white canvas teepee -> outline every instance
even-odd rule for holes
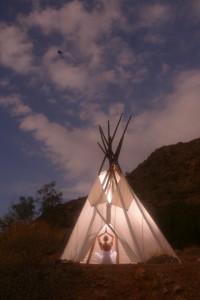
[[[63,253],[61,259],[77,262],[95,264],[99,263],[98,256],[102,253],[98,241],[98,236],[105,232],[115,237],[112,250],[116,255],[113,258],[113,263],[119,264],[143,262],[155,255],[166,254],[177,258],[175,253],[147,211],[132,190],[122,173],[118,164],[118,158],[124,135],[129,122],[128,122],[120,141],[119,146],[114,154],[112,150],[112,142],[121,119],[120,118],[114,134],[106,139],[104,133],[102,138],[104,147],[105,158],[109,158],[110,166],[107,172],[100,172],[93,186],[80,215],[72,232],[71,236]],[[100,127],[101,137],[102,135],[102,130]]]

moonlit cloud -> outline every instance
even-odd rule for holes
[[[78,66],[73,65],[70,63],[66,64],[62,58],[57,58],[57,51],[55,47],[48,49],[48,51],[44,57],[44,66],[45,72],[58,87],[65,88],[67,87],[73,89],[78,89],[82,90],[88,86],[88,75],[84,67],[79,64]]]
[[[190,7],[193,13],[193,16],[198,17],[200,16],[200,1],[198,0],[192,0],[190,3]]]
[[[61,35],[64,39],[62,47],[62,54],[59,58],[57,51],[59,46],[52,46],[48,48],[43,58],[42,72],[46,74],[58,88],[76,90],[86,93],[90,97],[94,97],[94,95],[99,88],[105,90],[107,84],[111,83],[115,84],[119,84],[131,77],[131,71],[125,71],[126,66],[134,63],[134,54],[126,47],[124,47],[123,42],[119,37],[116,39],[112,37],[112,41],[107,39],[108,32],[112,33],[113,29],[120,26],[125,30],[126,28],[126,22],[115,1],[100,2],[102,10],[95,6],[89,13],[84,7],[84,3],[77,1],[73,1],[58,9],[48,8],[42,11],[35,10],[27,17],[19,17],[20,24],[25,24],[30,29],[35,27],[40,28],[45,35],[49,35],[55,32]],[[69,44],[73,47],[68,48],[67,44]],[[110,66],[107,64],[110,59]]]
[[[130,158],[132,153],[136,154],[132,158],[136,165],[147,157],[147,155],[157,148],[166,145],[173,144],[179,141],[187,142],[199,136],[200,128],[199,116],[200,110],[200,103],[199,99],[200,89],[200,71],[186,71],[179,74],[174,78],[173,83],[174,88],[172,94],[166,94],[164,101],[165,105],[159,109],[148,110],[138,115],[133,119],[131,129],[128,133],[126,141],[127,152],[129,152]],[[128,170],[128,165],[123,157],[124,164]],[[127,157],[126,153],[125,157]]]
[[[30,108],[23,104],[19,97],[15,95],[11,95],[10,97],[4,98],[0,98],[0,105],[9,107],[11,113],[17,117],[19,122],[19,128],[24,131],[30,132],[37,141],[41,142],[41,149],[46,156],[56,165],[62,169],[64,169],[66,173],[66,178],[70,176],[75,177],[83,176],[87,169],[90,161],[94,161],[96,157],[96,151],[92,151],[96,146],[96,142],[94,139],[94,128],[83,129],[75,128],[73,130],[69,130],[57,123],[50,122],[47,117],[42,114],[34,113]]]
[[[50,33],[50,32],[55,31],[59,32],[64,35],[69,35],[73,39],[81,39],[79,43],[85,45],[85,41],[90,41],[95,39],[101,34],[112,28],[113,22],[121,22],[125,27],[125,20],[121,14],[117,5],[118,1],[99,1],[101,9],[94,5],[91,11],[87,11],[84,6],[84,2],[75,0],[64,5],[59,9],[49,8],[49,7],[44,10],[34,10],[28,17],[24,17],[20,16],[20,21],[24,23],[29,27],[36,26],[40,27],[46,35]]]
[[[0,24],[0,60],[1,64],[5,66],[13,69],[17,72],[24,74],[29,72],[31,68],[32,62],[32,50],[33,46],[31,42],[29,40],[25,33],[18,28],[4,24]]]
[[[5,87],[9,85],[9,80],[7,79],[2,79],[4,80],[0,80],[0,87]]]
[[[140,16],[141,20],[140,22],[140,26],[149,27],[162,24],[169,20],[171,15],[170,12],[169,6],[164,4],[156,3],[155,4],[151,4],[143,6],[140,10]]]
[[[20,116],[28,114],[32,112],[32,110],[27,105],[23,104],[21,100],[19,95],[15,94],[16,95],[7,96],[0,98],[0,106],[2,106],[10,108],[10,111],[13,116]]]
[[[1,89],[0,104],[2,125],[1,130],[3,152],[0,157],[2,170],[6,170],[9,180],[3,179],[3,186],[7,189],[6,196],[10,193],[10,186],[13,186],[13,193],[16,199],[17,186],[31,186],[44,183],[51,178],[60,181],[68,199],[86,194],[98,171],[103,155],[97,144],[100,139],[98,132],[98,123],[106,130],[108,119],[112,130],[115,126],[121,113],[124,113],[118,139],[130,114],[134,114],[125,138],[120,159],[121,166],[124,172],[132,170],[148,156],[152,151],[161,146],[190,140],[199,137],[200,127],[199,119],[200,105],[199,96],[200,92],[199,31],[200,1],[194,0],[189,2],[184,0],[179,3],[163,1],[98,0],[90,1],[48,1],[30,1],[33,5],[17,5],[11,0],[0,24],[0,62],[2,70],[0,82]],[[8,13],[12,9],[13,17]]]
[[[174,143],[178,140],[187,141],[195,137],[199,134],[200,130],[199,116],[200,108],[199,96],[200,92],[200,72],[194,71],[180,73],[174,79],[174,91],[170,94],[166,95],[165,104],[160,110],[155,109],[144,112],[133,117],[132,123],[125,139],[125,147],[122,160],[126,171],[129,167],[129,161],[132,161],[131,167],[135,166],[147,156],[152,151],[160,146]],[[0,99],[0,105],[12,105],[11,110],[18,117],[24,116],[19,119],[19,126],[21,130],[32,133],[35,139],[43,143],[41,148],[45,155],[56,165],[65,170],[66,177],[84,178],[86,173],[90,178],[89,173],[94,174],[94,168],[97,168],[96,159],[100,157],[96,148],[97,134],[97,128],[93,126],[89,128],[76,128],[69,130],[57,123],[53,123],[48,120],[46,116],[34,113],[17,98],[14,96],[6,100]],[[94,124],[97,122],[105,126],[109,117],[116,121],[121,111],[125,108],[121,103],[116,104],[111,106],[109,116],[100,112],[97,104],[87,108],[88,115],[82,115],[83,119],[89,120]]]
[[[145,41],[150,42],[153,44],[162,44],[164,41],[162,36],[157,34],[151,33],[149,34],[147,34],[144,38]]]

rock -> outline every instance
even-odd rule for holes
[[[176,285],[173,290],[173,293],[178,294],[176,293],[180,293],[183,289],[180,285]]]
[[[187,300],[187,299],[179,295],[174,299],[177,300]]]
[[[163,292],[164,295],[168,294],[170,291],[167,287],[164,287]]]
[[[134,275],[136,279],[144,279],[146,276],[146,271],[143,267],[139,267],[135,270],[135,274]]]

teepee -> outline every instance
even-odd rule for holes
[[[119,165],[118,160],[125,133],[131,118],[129,118],[115,152],[113,152],[113,141],[116,135],[122,116],[122,114],[112,136],[110,134],[110,126],[108,121],[108,138],[104,133],[100,125],[99,127],[102,143],[98,143],[104,154],[104,158],[98,175],[94,183],[84,206],[77,221],[67,244],[61,257],[62,260],[68,260],[76,262],[94,264],[99,263],[97,254],[102,252],[98,240],[98,236],[107,233],[114,236],[114,242],[112,246],[112,251],[116,253],[112,263],[121,264],[145,262],[152,256],[164,254],[174,257],[178,259],[172,248],[150,215],[132,190],[122,173]],[[109,167],[107,171],[102,171],[103,166],[106,159],[109,161]]]

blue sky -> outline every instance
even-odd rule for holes
[[[18,200],[20,196],[34,196],[36,191],[54,179],[67,200],[87,194],[101,164],[102,154],[97,145],[99,140],[98,123],[105,129],[108,118],[113,128],[122,112],[124,115],[121,131],[130,113],[134,115],[126,135],[120,159],[120,163],[124,172],[133,170],[137,165],[145,160],[152,151],[162,146],[199,138],[200,128],[199,116],[200,108],[200,0],[183,1],[108,0],[90,1],[1,0],[0,17],[0,132],[1,139],[0,156],[1,175],[0,180],[0,214],[4,213],[10,205]]]

